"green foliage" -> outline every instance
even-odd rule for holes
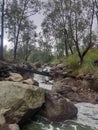
[[[52,61],[51,62],[52,65],[55,65],[60,63],[60,60],[54,57]]]
[[[66,63],[66,58],[67,57],[63,56],[59,57],[61,56],[57,57],[54,56],[51,62],[52,65],[55,65],[63,63],[66,64],[67,62]]]
[[[46,16],[42,24],[42,28],[44,33],[48,35],[48,37],[50,37],[54,38],[55,44],[55,54],[57,54],[57,56],[63,56],[65,53],[67,57],[69,53],[69,52],[73,53],[73,49],[75,48],[77,52],[80,59],[81,64],[83,63],[85,55],[87,54],[88,50],[92,47],[92,43],[96,43],[96,36],[93,31],[92,28],[94,16],[95,15],[94,8],[95,8],[94,1],[89,1],[89,4],[86,0],[86,2],[80,0],[76,1],[68,0],[60,0],[62,1],[54,0],[56,1],[52,0],[48,2],[46,2],[45,11],[45,16]],[[84,50],[85,51],[81,51],[81,45],[83,46]]]
[[[93,74],[93,75],[98,77],[98,67],[94,65],[94,62],[97,58],[98,60],[98,50],[94,49],[91,49],[85,57],[84,59],[84,63],[80,69],[79,68],[79,72],[83,72],[85,75],[85,73],[89,73]]]
[[[7,46],[4,46],[4,58],[8,60],[12,60],[13,58],[13,50],[11,49],[7,49]]]
[[[44,51],[36,49],[35,50],[34,49],[28,59],[29,62],[36,63],[37,62],[43,64],[43,63],[47,63],[51,61],[53,57],[48,51]]]
[[[13,55],[14,59],[14,60],[19,59],[21,58],[19,57],[18,59],[18,52],[20,52],[20,50],[21,46],[23,47],[26,46],[25,48],[25,57],[26,61],[28,59],[28,55],[29,55],[31,51],[29,46],[31,46],[30,44],[34,43],[35,41],[35,35],[36,31],[35,33],[36,26],[34,24],[32,19],[30,18],[29,17],[37,13],[40,9],[41,5],[40,6],[41,2],[38,0],[11,0],[13,1],[8,1],[7,4],[7,8],[5,8],[6,15],[5,16],[7,31],[8,36],[8,40],[13,43],[14,47],[13,49],[14,51],[13,50],[14,57]],[[22,56],[23,58],[24,56],[24,55]],[[24,45],[20,45],[23,44],[24,44]]]
[[[79,58],[77,54],[71,55],[66,59],[67,61],[68,68],[72,69],[73,70],[73,74],[75,74],[75,75],[83,73],[83,74],[90,73],[94,75],[94,76],[98,76],[98,67],[95,66],[94,63],[95,60],[98,59],[98,50],[94,49],[93,49],[89,50],[89,51],[86,56],[85,56],[83,65],[81,67],[79,64]]]
[[[74,75],[83,74],[91,73],[92,74],[96,77],[98,77],[98,66],[95,66],[94,63],[95,60],[98,59],[98,50],[97,50],[93,48],[94,49],[89,50],[89,51],[86,56],[85,56],[83,65],[81,67],[79,64],[79,58],[77,54],[76,53],[73,55],[68,56],[70,57],[62,57],[58,59],[56,58],[50,63],[55,65],[63,62],[68,68],[73,70],[73,73]]]
[[[67,58],[66,59],[68,68],[72,69],[76,70],[75,69],[79,68],[79,58],[77,54],[73,54],[75,55],[71,55]]]

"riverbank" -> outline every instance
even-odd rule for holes
[[[63,78],[65,79],[61,79],[56,81],[55,82],[53,86],[53,91],[56,91],[57,93],[61,93],[60,94],[74,102],[86,102],[96,104],[98,104],[98,92],[92,89],[92,85],[94,84],[86,80],[77,79],[69,78]]]
[[[98,103],[98,69],[98,65],[97,61],[98,57],[98,50],[91,49],[85,57],[84,60],[84,62],[81,66],[79,63],[79,58],[77,54],[71,55],[68,56],[70,57],[61,57],[57,59],[55,59],[50,63],[52,67],[52,72],[53,70],[55,74],[54,81],[53,90],[57,91],[66,97],[67,97],[73,101],[79,102],[83,102]]]

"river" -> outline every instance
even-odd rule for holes
[[[31,120],[29,124],[25,126],[24,126],[23,130],[98,130],[98,104],[94,105],[96,104],[86,103],[76,103],[78,104],[74,104],[77,106],[78,110],[78,114],[77,119],[73,120],[68,120],[60,123],[56,123],[48,121],[48,120],[41,117],[37,117],[35,121],[33,121]],[[45,84],[44,81],[46,77],[47,79],[47,77],[36,75],[34,76],[37,81],[39,81],[39,86],[43,88],[51,90],[52,86],[51,84]]]

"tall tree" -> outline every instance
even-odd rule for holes
[[[47,13],[45,13],[46,15],[47,20],[45,19],[43,23],[45,23],[45,21],[47,25],[48,24],[50,25],[46,26],[52,30],[51,32],[53,32],[53,36],[55,37],[56,41],[60,41],[55,43],[57,43],[57,49],[59,52],[61,49],[59,48],[60,46],[62,48],[62,52],[64,50],[65,55],[68,56],[69,50],[68,52],[69,48],[72,54],[73,52],[70,42],[69,44],[70,40],[69,41],[70,36],[70,30],[68,28],[68,17],[70,9],[70,1],[68,0],[65,1],[65,0],[60,1],[56,0],[52,0],[50,3],[50,0],[46,7],[48,8],[50,7],[49,12],[48,9],[46,9]],[[48,21],[52,21],[51,22],[46,22]],[[50,6],[51,4],[53,6]],[[46,24],[42,24],[44,25]],[[58,44],[59,46],[58,48]]]
[[[4,32],[4,8],[5,2],[6,1],[2,0],[1,7],[1,35],[0,48],[0,59],[3,60],[4,59],[3,54],[3,46]]]
[[[93,45],[92,41],[93,33],[92,29],[95,12],[94,11],[95,3],[93,0],[89,1],[81,0],[64,0],[60,1],[56,0],[52,0],[51,2],[47,3],[46,10],[46,18],[44,21],[44,29],[46,25],[48,31],[49,33],[49,28],[51,32],[53,32],[55,39],[60,39],[58,40],[63,42],[65,43],[61,45],[63,45],[65,49],[66,55],[68,55],[69,49],[73,54],[73,47],[75,47],[77,52],[80,59],[80,64],[84,63],[83,62],[83,60],[88,51]],[[86,44],[87,46],[83,43],[84,39],[88,36],[89,36],[89,42]],[[84,50],[80,50],[82,49],[81,46],[84,46],[85,49]],[[51,5],[50,7],[49,9],[49,5]]]
[[[87,12],[86,13],[87,19],[83,18],[83,16],[84,12],[83,13],[79,5],[81,5],[81,1],[78,1],[78,2],[75,0],[74,1],[74,5],[76,6],[73,6],[74,8],[73,12],[74,16],[74,28],[75,26],[74,31],[73,35],[72,33],[73,41],[75,42],[77,53],[78,51],[78,55],[80,59],[80,64],[82,64],[85,56],[89,50],[94,44],[92,42],[92,29],[94,17],[94,7],[95,5],[93,1],[88,4],[86,1],[86,4],[88,8]],[[89,35],[89,41],[87,45],[88,46],[83,46],[86,48],[81,52],[80,42],[82,41],[78,38],[80,37],[82,40],[83,43],[83,40],[86,35]],[[82,3],[83,7],[84,11],[85,10],[85,3]],[[87,29],[88,27],[89,29],[85,31],[84,29]],[[71,30],[73,30],[72,27],[71,25]],[[82,28],[83,34],[81,31]]]
[[[17,58],[17,50],[19,42],[20,42],[19,39],[21,39],[21,32],[25,31],[25,27],[24,29],[24,31],[22,27],[24,26],[25,21],[29,20],[29,17],[35,14],[40,9],[40,5],[38,0],[12,0],[12,2],[9,2],[9,4],[7,10],[6,9],[8,24],[9,35],[10,41],[12,41],[14,44],[14,60],[18,59]]]
[[[36,29],[35,31],[36,27],[33,23],[32,21],[25,21],[25,23],[23,29],[24,31],[24,29],[26,30],[21,33],[22,41],[20,41],[19,46],[18,53],[20,50],[20,55],[22,51],[23,52],[22,56],[23,55],[22,57],[24,57],[21,59],[27,61],[28,59],[28,58],[33,50],[34,45],[35,47],[36,41]]]

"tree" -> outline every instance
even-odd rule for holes
[[[55,30],[53,31],[55,39],[60,35],[58,35],[59,33],[62,38],[63,36],[62,40],[64,48],[64,52],[66,55],[67,57],[68,55],[68,43],[67,38],[68,36],[66,27],[67,19],[68,12],[67,9],[67,3],[66,5],[64,0],[60,1],[55,0],[55,1],[53,0],[51,3],[52,7],[51,5],[51,11],[50,13],[50,9],[47,16],[47,19],[50,19],[47,21],[51,20],[50,25],[51,23],[51,27]],[[50,5],[50,1],[47,5],[48,9]],[[68,3],[68,0],[65,2]]]
[[[38,36],[38,41],[37,39],[38,45],[38,49],[41,55],[40,61],[41,59],[43,63],[49,62],[51,60],[52,56],[52,39],[50,39],[50,36],[49,38],[47,34],[39,33]]]
[[[23,28],[25,28],[25,32],[24,30],[21,35],[22,39],[22,40],[19,44],[18,53],[18,57],[21,57],[23,58],[21,59],[27,61],[29,56],[30,56],[31,52],[32,52],[36,42],[36,30],[35,32],[36,27],[33,23],[32,21],[26,21]],[[23,53],[22,56],[21,55],[21,51]]]
[[[14,60],[18,59],[17,58],[17,51],[18,45],[21,39],[21,33],[26,30],[25,29],[24,27],[23,29],[25,22],[26,21],[28,20],[29,22],[29,17],[33,15],[38,12],[39,8],[40,10],[40,5],[38,0],[21,0],[23,1],[19,0],[11,0],[13,1],[9,2],[8,7],[6,10],[7,18],[6,16],[7,21],[7,25],[9,33],[9,40],[13,42],[14,44]]]
[[[70,51],[73,55],[73,43],[71,35],[71,32],[69,26],[69,22],[70,6],[70,1],[68,0],[64,1],[66,0],[59,1],[55,0],[50,1],[52,2],[48,1],[50,2],[46,4],[48,5],[44,7],[46,8],[46,7],[50,9],[46,9],[46,13],[45,11],[46,16],[42,25],[43,27],[44,32],[46,29],[46,32],[48,27],[48,33],[52,32],[51,35],[55,37],[54,38],[56,43],[57,51],[58,56],[60,51],[60,54],[61,52],[63,56],[65,54],[67,57],[70,49]]]
[[[3,60],[4,59],[3,54],[3,46],[4,32],[4,8],[5,2],[6,1],[2,0],[1,7],[2,8],[1,11],[1,34],[0,37],[1,39],[0,43],[1,41],[0,46],[0,59]]]
[[[56,40],[62,42],[59,44],[63,43],[65,43],[61,45],[65,48],[66,57],[67,55],[68,57],[69,49],[72,54],[73,54],[73,49],[75,46],[78,55],[80,59],[80,64],[82,64],[85,56],[91,47],[94,45],[92,41],[93,33],[92,29],[95,12],[94,13],[95,3],[93,0],[92,1],[78,0],[65,0],[60,1],[56,0],[52,0],[51,2],[47,3],[47,6],[45,6],[46,10],[46,17],[44,21],[44,31],[45,29],[48,33],[53,34]],[[89,42],[86,44],[87,46],[83,43],[84,39],[88,36],[89,36]],[[81,46],[84,46],[84,50],[82,50]],[[48,31],[46,29],[48,26]],[[51,5],[50,7],[49,9],[49,5]],[[49,32],[50,30],[52,33]]]
[[[82,24],[83,19],[83,15],[82,17],[83,12],[81,12],[79,4],[80,6],[81,3],[79,1],[77,2],[74,0],[74,6],[75,4],[73,12],[74,14],[74,21],[75,29],[74,34],[72,34],[73,41],[75,42],[77,53],[78,51],[78,55],[80,59],[80,63],[82,66],[84,58],[87,53],[89,50],[94,44],[92,42],[92,29],[94,14],[94,7],[95,5],[93,1],[88,5],[89,9],[88,7],[88,11],[86,15],[90,16],[86,18],[88,18],[90,22],[89,23],[87,19],[84,19],[84,20],[87,25],[85,27],[84,24]],[[88,26],[89,28],[89,41],[87,46],[85,46],[85,48],[81,53],[81,48],[79,46],[79,40],[80,42],[79,38],[79,34],[78,29],[80,32],[81,27],[80,29],[80,25],[82,25],[84,26],[84,29],[83,30],[87,28]],[[81,18],[82,20],[78,20],[81,19],[78,17],[82,16]],[[72,27],[71,25],[71,29],[72,31]],[[80,33],[80,37],[81,39],[81,35]],[[84,37],[82,40],[83,42]],[[86,36],[86,35],[87,34],[83,35]]]

